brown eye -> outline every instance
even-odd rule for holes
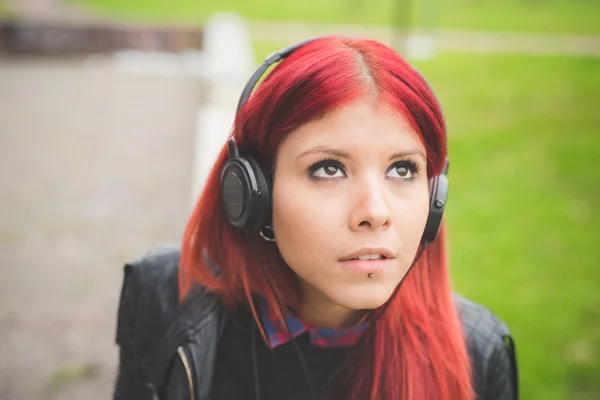
[[[410,172],[407,167],[402,166],[401,167],[397,167],[396,170],[398,175],[403,178],[410,176]]]
[[[341,179],[346,177],[343,165],[339,162],[335,160],[324,160],[309,167],[308,172],[309,179],[322,180]]]
[[[331,176],[335,176],[339,169],[335,166],[331,165],[324,167],[324,171],[326,175]]]
[[[387,173],[387,177],[391,179],[409,181],[416,179],[416,175],[419,170],[419,166],[415,163],[411,161],[399,161],[401,162],[394,163],[389,169]]]

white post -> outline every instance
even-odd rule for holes
[[[436,36],[437,16],[437,9],[440,3],[436,0],[422,0],[417,2],[419,9],[418,15],[420,16],[419,20],[415,23],[417,29],[409,33],[407,38],[406,49],[407,57],[412,60],[429,60],[435,57],[437,50]]]
[[[216,14],[206,22],[203,32],[203,50],[204,67],[202,72],[207,84],[207,102],[198,110],[192,186],[192,205],[196,202],[204,186],[207,176],[213,165],[220,150],[226,142],[233,124],[237,102],[244,85],[249,78],[254,65],[254,57],[249,34],[245,21],[235,14]]]

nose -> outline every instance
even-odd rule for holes
[[[352,230],[359,231],[388,230],[392,223],[392,214],[388,203],[385,186],[385,182],[377,182],[372,180],[367,183],[363,181],[352,195],[355,199],[350,215],[349,225]]]

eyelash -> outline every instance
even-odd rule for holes
[[[341,170],[345,173],[345,169],[342,163],[338,160],[334,158],[325,158],[318,161],[307,168],[307,172],[309,179],[316,181],[326,181],[344,179],[339,177],[329,178],[315,177],[313,174],[321,168],[329,166],[333,166]],[[400,179],[410,183],[416,180],[421,168],[418,162],[411,159],[407,159],[395,162],[387,169],[386,173],[394,168],[405,167],[412,173],[412,177],[405,179]]]

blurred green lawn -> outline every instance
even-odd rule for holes
[[[600,204],[600,179],[596,165],[600,159],[600,114],[597,107],[600,96],[600,59],[505,56],[471,56],[445,55],[436,60],[418,65],[440,96],[449,124],[451,167],[450,178],[452,182],[448,216],[452,268],[457,290],[488,306],[507,321],[517,339],[524,399],[600,399],[600,233],[598,211]]]
[[[600,5],[597,0],[377,0],[312,0],[294,1],[262,0],[258,1],[236,0],[203,1],[199,0],[178,0],[174,2],[165,0],[68,0],[85,4],[104,12],[145,19],[194,22],[202,21],[212,14],[219,11],[234,11],[249,19],[270,20],[283,20],[390,25],[399,21],[405,23],[407,14],[412,16],[413,23],[421,23],[429,26],[433,23],[442,28],[511,31],[582,33],[600,33],[600,24],[598,20]]]
[[[600,400],[600,220],[598,210],[600,206],[600,113],[597,108],[600,95],[600,59],[494,55],[443,55],[431,61],[414,63],[427,78],[441,101],[448,122],[451,188],[447,218],[452,272],[456,291],[487,306],[507,322],[516,339],[522,384],[522,398],[552,400]],[[284,44],[256,44],[257,61]]]
[[[0,18],[10,17],[11,15],[11,13],[8,7],[4,2],[0,0]]]

